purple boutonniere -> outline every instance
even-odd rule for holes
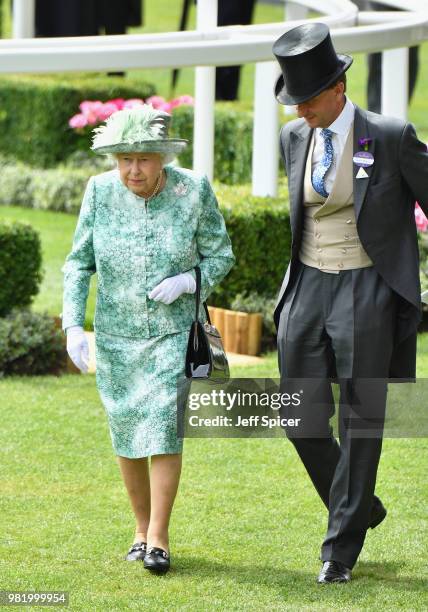
[[[369,137],[365,137],[363,138],[359,138],[359,145],[361,148],[362,146],[364,151],[368,151],[369,146],[372,142],[373,139]]]

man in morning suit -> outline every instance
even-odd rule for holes
[[[318,577],[318,583],[348,582],[364,541],[367,529],[376,527],[386,517],[386,509],[374,492],[382,441],[388,379],[415,379],[416,333],[421,314],[418,251],[414,213],[415,199],[428,215],[428,156],[425,145],[417,139],[413,126],[401,120],[372,113],[355,106],[346,95],[346,72],[353,58],[335,53],[327,25],[311,22],[288,31],[275,42],[273,51],[283,71],[275,86],[276,98],[280,104],[295,105],[299,118],[284,125],[280,135],[280,149],[288,177],[292,239],[291,259],[281,288],[274,316],[278,331],[278,344],[281,385],[286,386],[293,379],[308,379],[314,392],[302,420],[306,425],[300,434],[287,431],[317,491],[328,510],[328,528],[321,550],[322,569]],[[339,384],[339,445],[330,428],[329,419],[335,411],[331,380]]]

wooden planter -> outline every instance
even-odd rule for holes
[[[262,316],[260,313],[248,313],[228,310],[220,308],[209,306],[209,312],[211,321],[221,334],[226,352],[231,352],[252,355],[259,355],[261,350]]]

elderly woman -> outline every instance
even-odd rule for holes
[[[99,154],[113,154],[117,160],[116,169],[91,177],[86,188],[71,250],[64,265],[63,327],[67,335],[67,350],[75,365],[83,371],[87,371],[88,347],[83,329],[90,278],[96,271],[98,280],[96,309],[94,321],[97,369],[96,382],[108,419],[112,443],[136,520],[134,542],[125,558],[130,561],[143,559],[145,568],[159,572],[166,572],[170,566],[168,526],[180,476],[183,440],[177,437],[177,387],[184,378],[185,353],[195,306],[195,265],[201,269],[201,294],[203,300],[229,271],[234,261],[230,241],[214,194],[206,176],[200,176],[192,171],[167,165],[186,145],[186,140],[168,138],[169,115],[147,105],[115,112],[102,127],[96,129],[92,149]]]

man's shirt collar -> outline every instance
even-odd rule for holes
[[[347,96],[345,105],[340,114],[335,120],[328,128],[334,133],[340,135],[346,136],[354,119],[355,112],[355,108],[352,102],[351,102]],[[318,136],[322,128],[316,128]]]

